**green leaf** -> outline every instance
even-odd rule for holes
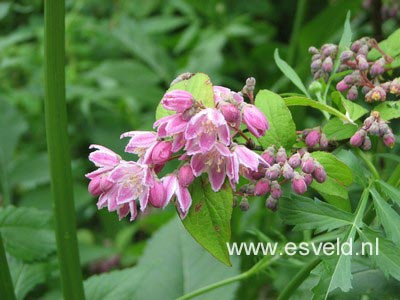
[[[364,115],[369,112],[368,110],[361,106],[351,101],[346,99],[342,96],[341,99],[343,106],[344,107],[346,112],[346,116],[349,116],[352,121],[356,121],[357,120]]]
[[[379,43],[379,47],[385,52],[385,54],[392,56],[393,58],[399,55],[400,55],[400,29],[398,29],[390,35],[387,39]],[[376,49],[372,49],[369,53],[368,56],[368,60],[372,61],[377,59],[382,56]]]
[[[396,119],[400,118],[400,101],[386,101],[382,103],[373,108],[375,110],[380,112],[380,117],[384,120],[388,121],[392,119]]]
[[[284,99],[287,106],[306,106],[315,108],[321,111],[325,111],[337,117],[343,121],[344,122],[353,124],[354,122],[345,115],[339,111],[332,107],[322,103],[313,100],[308,98],[302,97],[289,97]]]
[[[286,198],[282,198],[279,203],[279,211],[285,224],[295,225],[294,230],[299,230],[316,229],[317,232],[328,231],[351,224],[353,219],[353,215],[345,211],[339,209],[327,203],[315,199],[315,200],[305,197],[296,195],[292,195],[291,199]]]
[[[335,206],[346,211],[350,211],[350,205],[347,188],[353,181],[353,176],[352,172],[349,167],[330,153],[318,151],[311,153],[311,156],[319,162],[324,168],[327,174],[327,180],[323,183],[319,183],[315,181],[311,184],[311,187],[322,195],[326,201]]]
[[[338,47],[338,53],[337,57],[340,57],[340,54],[344,51],[350,47],[352,39],[352,32],[351,28],[350,19],[351,14],[349,10],[346,16],[346,20],[345,20],[343,33],[340,40]],[[331,75],[332,76],[335,74],[340,65],[340,61],[338,58],[335,62],[333,71]]]
[[[375,263],[377,267],[383,271],[386,275],[390,275],[396,279],[396,280],[400,281],[400,258],[399,254],[400,252],[400,248],[393,243],[382,236],[379,233],[372,230],[368,227],[366,227],[358,231],[362,240],[370,243],[375,246],[378,242],[378,247],[379,251],[378,255],[373,255],[369,256]]]
[[[197,242],[201,245],[216,258],[227,265],[231,266],[230,257],[226,245],[230,240],[231,236],[231,227],[230,223],[232,211],[233,193],[229,184],[225,183],[220,191],[216,193],[212,190],[207,178],[203,177],[198,179],[191,185],[190,192],[192,199],[192,205],[187,216],[183,221],[184,226]]]
[[[373,187],[370,191],[374,202],[374,206],[378,216],[385,230],[387,237],[391,240],[397,245],[400,246],[400,217],[398,213],[394,210],[392,208],[381,196]]]
[[[271,145],[282,146],[287,149],[291,147],[296,142],[296,128],[289,110],[280,96],[268,90],[260,90],[256,97],[255,105],[264,113],[268,120],[270,128],[263,137],[259,138],[260,144],[265,148]]]
[[[275,63],[276,63],[278,67],[287,78],[300,90],[308,97],[310,97],[310,96],[306,88],[294,69],[285,61],[280,58],[278,49],[275,49],[274,56]]]
[[[33,208],[27,208],[21,207],[17,208],[13,206],[8,206],[5,208],[0,210],[0,232],[2,235],[7,252],[17,258],[29,261],[42,259],[56,250],[54,235],[51,224],[51,214],[47,212],[38,210]]]
[[[357,130],[358,128],[357,126],[350,124],[345,124],[338,118],[331,118],[325,125],[323,128],[323,132],[327,135],[328,140],[338,141],[350,138]]]
[[[236,259],[233,267],[228,267],[220,264],[199,245],[195,242],[182,225],[177,217],[154,234],[148,241],[143,254],[135,267],[98,276],[93,276],[85,281],[85,290],[86,298],[92,300],[113,300],[150,299],[154,300],[175,299],[183,295],[208,285],[238,274],[239,270],[239,263]],[[214,290],[194,299],[210,299],[233,300],[237,283],[221,289]]]
[[[343,162],[349,167],[353,174],[354,180],[357,183],[363,186],[366,186],[368,182],[367,178],[370,176],[370,172],[364,167],[364,165],[358,156],[357,156],[350,150],[340,149],[339,151],[335,153],[336,157]]]
[[[39,284],[43,284],[46,280],[47,274],[47,269],[45,263],[40,263],[28,264],[16,259],[12,257],[9,257],[8,261],[13,282],[15,293],[18,300],[25,299],[25,296],[34,288]]]
[[[196,100],[202,103],[207,107],[213,107],[215,106],[213,93],[213,89],[211,81],[209,77],[205,74],[201,73],[197,73],[192,77],[190,79],[181,81],[175,84],[169,88],[167,92],[174,90],[178,90],[178,89],[187,91],[191,93]],[[163,117],[174,114],[175,112],[164,109],[160,103],[156,110],[156,118],[157,120]]]
[[[13,2],[3,2],[5,3],[0,3],[0,20],[4,19],[8,14],[10,10],[12,3]]]
[[[379,184],[380,186],[385,195],[387,195],[392,201],[396,203],[400,206],[400,190],[397,188],[381,180],[380,179]]]

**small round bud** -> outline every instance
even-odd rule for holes
[[[310,174],[302,173],[301,176],[303,176],[305,182],[307,186],[310,186],[313,181],[313,176]]]
[[[366,151],[370,150],[372,146],[371,140],[368,136],[366,137],[365,138],[365,139],[362,145],[361,144],[361,149],[365,150]]]
[[[357,52],[358,55],[361,55],[365,57],[368,55],[369,49],[368,45],[365,45],[361,46],[359,50]]]
[[[219,109],[227,122],[230,124],[236,124],[240,123],[240,121],[241,115],[239,110],[238,107],[230,103],[224,103],[220,105],[219,104]]]
[[[291,186],[294,192],[298,194],[303,194],[306,192],[307,188],[307,186],[304,180],[304,177],[299,174],[300,173],[295,172],[294,176],[291,182]]]
[[[254,194],[255,196],[259,196],[264,195],[270,191],[270,182],[268,179],[264,178],[262,178],[256,183],[255,188]]]
[[[314,60],[311,64],[311,70],[315,71],[319,70],[322,66],[322,60],[320,59],[316,59],[318,60]]]
[[[398,78],[397,78],[390,82],[390,84],[389,89],[391,94],[396,94],[397,96],[400,92],[400,84]]]
[[[311,54],[319,54],[319,51],[316,47],[312,46],[310,48],[309,46],[308,52]]]
[[[379,135],[380,131],[380,127],[378,123],[376,121],[374,122],[373,122],[367,131],[369,134],[374,135]]]
[[[296,168],[300,166],[301,162],[301,157],[300,153],[296,153],[294,154],[290,157],[288,161],[289,165],[293,168]]]
[[[239,190],[241,193],[249,195],[253,195],[255,190],[255,188],[254,184],[246,184],[242,186],[241,186]]]
[[[358,97],[358,90],[356,86],[354,84],[349,90],[347,94],[347,99],[348,99],[352,101],[356,100]]]
[[[305,139],[305,142],[309,148],[314,148],[319,142],[321,136],[319,131],[317,130],[311,130],[307,135]]]
[[[385,63],[385,60],[382,58],[378,60],[371,66],[370,71],[370,75],[373,77],[375,77],[379,75],[384,73],[385,69],[384,67]]]
[[[354,52],[358,52],[361,47],[363,46],[362,42],[360,40],[356,40],[356,41],[352,43],[351,48],[352,51]]]
[[[273,181],[271,184],[271,196],[275,199],[279,199],[282,195],[282,190],[280,185],[277,181]]]
[[[275,148],[271,146],[272,147],[268,147],[261,155],[262,158],[270,165],[274,164],[275,162]]]
[[[311,174],[314,170],[315,166],[314,163],[314,159],[310,156],[305,158],[303,156],[302,161],[301,167],[302,165],[302,171],[305,173]]]
[[[390,130],[390,129],[388,125],[384,122],[380,122],[379,124],[378,122],[379,131],[379,135],[382,136],[391,131]]]
[[[366,135],[366,131],[362,129],[360,129],[352,136],[350,140],[350,144],[354,147],[360,147],[362,144],[364,140]]]
[[[349,50],[346,50],[342,52],[340,56],[340,61],[343,63],[347,62],[349,60],[353,57],[353,51]]]
[[[321,137],[319,143],[320,144],[320,148],[323,149],[327,149],[329,144],[328,140],[325,134],[323,133],[322,132]]]
[[[386,133],[383,137],[383,141],[385,145],[391,148],[393,148],[393,147],[395,143],[395,138],[392,132],[388,132],[390,133]]]
[[[326,173],[322,165],[318,163],[317,162],[314,170],[312,174],[312,175],[317,182],[322,183],[326,180]]]
[[[336,89],[340,92],[342,92],[349,89],[349,85],[348,85],[343,81],[345,80],[341,80],[341,82],[340,80],[336,86]]]
[[[277,209],[278,200],[274,198],[271,196],[269,196],[266,201],[266,207],[271,210],[275,212]]]
[[[294,173],[293,169],[289,164],[287,161],[282,168],[282,174],[285,179],[289,179],[293,178]]]
[[[365,55],[360,54],[358,55],[357,56],[358,66],[359,70],[364,71],[369,69],[369,65]]]
[[[254,90],[256,83],[256,79],[254,77],[250,77],[246,79],[246,86],[249,91],[254,91]]]
[[[287,158],[286,150],[282,147],[280,147],[276,155],[276,162],[278,163],[282,163],[282,164],[286,162]]]
[[[322,64],[322,70],[325,72],[330,73],[332,70],[333,66],[333,62],[331,57],[327,57],[327,59],[326,57]]]
[[[369,129],[369,128],[376,119],[375,116],[371,115],[369,117],[364,120],[363,124],[363,128],[367,130]]]
[[[279,164],[275,164],[268,168],[265,174],[266,178],[268,178],[270,180],[275,180],[279,178],[281,173],[281,168]]]
[[[242,211],[248,211],[250,207],[249,204],[249,203],[246,197],[243,197],[240,202],[239,207]]]
[[[309,86],[309,90],[312,94],[316,94],[322,91],[322,87],[321,83],[317,81],[313,81]]]
[[[187,187],[194,181],[194,177],[195,179],[191,166],[188,164],[186,164],[181,167],[180,168],[178,172],[178,181],[180,185],[184,187]]]

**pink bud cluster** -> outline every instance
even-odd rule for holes
[[[320,50],[315,47],[310,47],[308,51],[312,56],[311,71],[315,80],[321,78],[328,80],[329,76],[333,69],[333,64],[338,52],[338,46],[333,44],[324,44]]]
[[[244,175],[253,183],[242,186],[240,191],[244,196],[240,206],[242,210],[248,210],[247,196],[263,196],[269,194],[266,200],[266,207],[274,211],[277,209],[278,200],[282,195],[282,190],[281,185],[289,181],[291,182],[291,187],[294,192],[298,194],[303,194],[307,191],[307,187],[315,180],[320,183],[324,182],[327,176],[323,166],[310,155],[310,153],[303,149],[295,153],[288,157],[285,150],[282,146],[277,150],[275,146],[271,146],[264,151],[261,156],[269,166],[260,165],[258,170]]]
[[[374,61],[369,61],[367,57],[370,50],[374,48],[383,53],[374,39],[364,37],[352,43],[350,49],[346,50],[341,53],[339,58],[340,64],[338,71],[352,70],[351,74],[347,75],[340,81],[336,84],[336,89],[341,92],[346,92],[347,99],[354,101],[358,98],[360,89],[363,94],[366,102],[385,101],[388,94],[400,95],[400,87],[398,79],[384,81],[381,75],[387,71],[385,66],[392,61],[392,58],[386,55]],[[314,79],[323,78],[327,80],[332,69],[324,66],[320,59],[324,56],[324,52],[329,53],[329,58],[335,59],[338,53],[337,46],[330,44],[324,44],[320,51],[314,47],[310,47],[309,51],[313,54],[311,68]]]
[[[328,148],[329,143],[327,138],[325,134],[320,131],[320,129],[306,129],[305,131],[304,129],[302,136],[304,140],[304,141],[309,149],[315,149],[318,145],[320,149],[324,150]]]
[[[378,136],[382,138],[385,145],[391,148],[395,145],[395,137],[392,131],[388,125],[387,122],[381,119],[379,112],[373,111],[369,117],[365,119],[362,127],[352,136],[350,140],[350,144],[354,147],[360,147],[364,150],[371,150],[372,144],[368,134],[371,135]]]
[[[121,219],[130,213],[130,221],[137,217],[137,200],[141,210],[144,211],[148,205],[158,208],[164,208],[169,202],[174,202],[182,218],[186,217],[192,202],[189,187],[196,177],[207,174],[212,189],[216,192],[220,190],[227,178],[234,191],[240,176],[255,172],[262,166],[266,168],[267,164],[261,156],[244,146],[234,142],[234,137],[239,133],[243,135],[240,128],[245,126],[257,139],[264,135],[269,126],[266,116],[252,104],[245,103],[241,93],[236,93],[225,87],[214,86],[214,107],[205,107],[201,101],[185,90],[173,90],[166,93],[161,100],[163,108],[174,113],[155,121],[154,126],[155,131],[133,131],[122,134],[120,138],[130,138],[124,151],[138,156],[138,161],[126,161],[112,151],[102,146],[93,145],[89,148],[96,149],[88,157],[99,169],[86,175],[90,179],[89,190],[92,195],[99,196],[97,208],[107,207],[109,211],[116,211]],[[159,174],[167,162],[174,159],[178,159],[181,163],[177,170],[160,178]],[[249,86],[254,82],[250,79]]]

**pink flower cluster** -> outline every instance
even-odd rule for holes
[[[137,217],[137,201],[142,212],[149,205],[162,209],[169,203],[174,201],[182,218],[186,217],[192,202],[189,187],[195,178],[207,173],[211,187],[215,192],[219,191],[227,178],[234,190],[239,180],[239,176],[255,172],[262,166],[266,168],[267,164],[262,157],[245,146],[234,143],[233,138],[238,134],[244,135],[240,126],[246,126],[249,132],[258,138],[264,135],[269,126],[266,116],[252,104],[245,103],[242,95],[224,87],[214,86],[214,107],[206,107],[189,92],[182,90],[174,90],[166,93],[161,100],[162,107],[174,113],[155,121],[154,126],[155,131],[133,131],[122,134],[120,138],[130,138],[124,152],[138,155],[138,161],[126,161],[112,151],[102,146],[94,145],[90,147],[95,150],[88,157],[99,169],[86,175],[90,179],[89,188],[90,193],[99,197],[97,205],[99,209],[107,207],[109,211],[116,211],[121,219],[130,213],[130,221]],[[174,159],[181,161],[180,167],[174,172],[159,178],[159,174],[167,162]]]

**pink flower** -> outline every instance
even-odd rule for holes
[[[185,133],[185,138],[188,142],[185,148],[190,156],[191,155],[199,152],[203,153],[210,151],[217,141],[217,139],[225,145],[229,145],[230,141],[230,134],[228,125],[224,117],[217,109],[207,108],[196,114],[188,123]]]
[[[269,124],[265,116],[256,106],[249,104],[245,104],[242,109],[243,120],[249,130],[254,136],[258,138],[264,135],[265,135],[266,130],[270,129],[269,128]]]
[[[112,183],[111,188],[100,195],[97,205],[99,209],[107,206],[109,211],[114,211],[119,210],[119,215],[126,215],[128,209],[131,213],[131,220],[135,219],[137,213],[134,201],[138,199],[140,204],[140,207],[142,211],[146,208],[148,202],[150,189],[154,184],[154,178],[147,166],[133,162],[129,162],[121,161],[110,173],[108,178]]]
[[[156,132],[148,131],[132,131],[124,133],[120,136],[120,138],[131,137],[131,138],[125,148],[125,152],[132,153],[139,155],[139,157],[143,156],[147,151],[150,148],[154,147],[154,146],[157,142],[157,134]]]
[[[319,142],[321,135],[319,131],[317,130],[311,130],[307,135],[305,139],[305,143],[306,143],[308,147],[312,148],[316,146]]]
[[[194,180],[194,175],[191,167],[190,164],[186,164],[179,168],[178,175],[178,181],[180,185],[184,187],[188,187]]]
[[[188,123],[188,120],[184,119],[182,115],[183,114],[177,113],[179,114],[176,114],[164,117],[156,121],[153,126],[153,127],[158,129],[157,130],[158,137],[163,138],[173,136],[184,132]]]
[[[233,104],[222,101],[221,101],[219,106],[218,107],[225,119],[229,124],[231,126],[235,128],[239,128],[241,121],[241,115],[239,110],[237,106]]]
[[[238,103],[238,104],[243,102],[243,97],[238,93],[232,91],[228,88],[220,86],[213,86],[214,95],[214,99],[215,103],[217,103],[223,100],[226,101],[228,101],[234,103]]]
[[[174,176],[173,175],[169,175],[164,177],[160,180],[155,178],[153,186],[150,188],[149,201],[151,205],[157,208],[165,208],[165,207],[170,201],[175,191],[176,187],[176,180]]]
[[[161,101],[162,105],[165,109],[174,111],[179,112],[183,112],[193,106],[194,100],[192,94],[186,91],[182,90],[172,90],[174,91],[167,92],[163,97]]]
[[[208,178],[212,188],[215,192],[219,191],[222,186],[227,175],[229,179],[234,180],[238,179],[236,175],[238,171],[238,164],[234,164],[232,161],[233,154],[231,152],[224,144],[220,143],[216,143],[211,150],[205,153],[198,153],[191,157],[191,165],[193,172],[193,174],[197,177],[206,172],[208,173]],[[235,171],[235,167],[237,168]]]

